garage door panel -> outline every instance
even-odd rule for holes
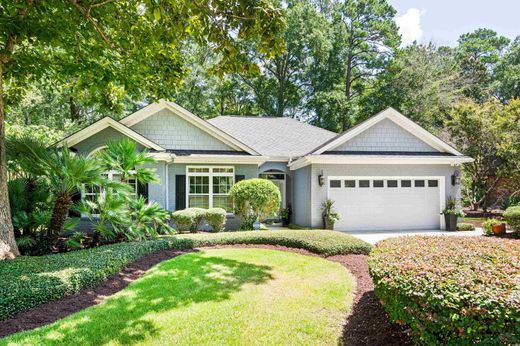
[[[412,181],[412,187],[401,187],[400,180],[397,187],[388,187],[387,182],[396,178],[377,177],[372,180],[369,188],[360,188],[358,180],[355,188],[346,188],[344,181],[339,188],[329,188],[329,197],[334,200],[336,209],[341,214],[341,218],[334,227],[339,230],[388,230],[411,229],[440,229],[440,183],[435,187],[428,187],[428,182],[423,178],[406,178],[411,179],[425,180],[425,187],[416,187]],[[373,187],[373,182],[377,179],[386,181],[384,187]]]

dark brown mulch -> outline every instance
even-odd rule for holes
[[[387,316],[373,290],[373,284],[368,272],[367,255],[342,255],[325,258],[339,263],[346,267],[356,278],[357,288],[352,311],[345,322],[342,341],[346,345],[413,345],[404,327],[390,323]],[[104,298],[121,290],[131,282],[143,275],[146,270],[158,263],[190,251],[164,250],[147,256],[129,265],[122,271],[94,288],[86,289],[75,295],[66,297],[60,300],[44,304],[32,310],[21,313],[10,319],[0,322],[0,338],[13,333],[38,327],[48,324],[83,309],[101,302]],[[263,248],[286,251],[313,256],[319,256],[306,250],[267,245],[239,245],[237,246],[217,246],[212,248],[244,247],[249,248]]]

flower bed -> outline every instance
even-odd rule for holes
[[[371,253],[369,261],[370,273],[374,281],[376,293],[392,320],[410,326],[417,341],[424,344],[515,344],[520,343],[520,241],[512,239],[449,237],[422,237],[393,238],[379,243]]]

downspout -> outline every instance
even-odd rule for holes
[[[167,160],[165,163],[165,186],[166,190],[165,193],[165,197],[166,201],[165,202],[166,210],[169,210],[169,182],[168,169],[169,163]]]

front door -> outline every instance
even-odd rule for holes
[[[278,188],[280,192],[281,196],[281,208],[286,208],[286,180],[285,173],[277,173],[268,172],[259,174],[259,178],[267,179],[274,183]]]

